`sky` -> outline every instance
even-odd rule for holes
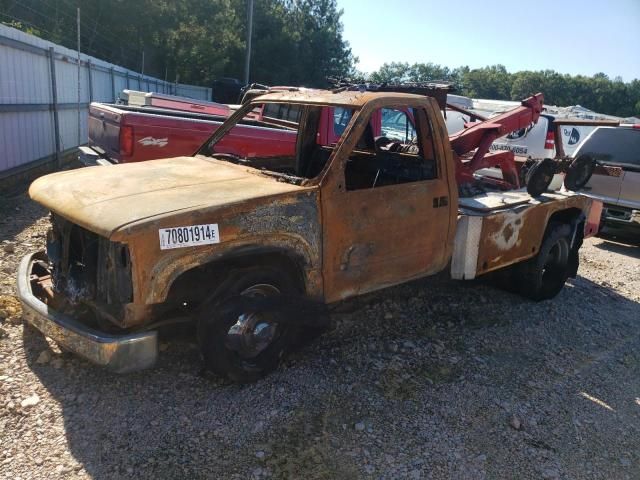
[[[337,0],[339,8],[343,9],[344,38],[349,42],[353,52],[359,59],[358,70],[369,73],[376,70],[385,62],[434,63],[453,68],[464,65],[475,68],[502,63],[509,71],[551,69],[561,73],[591,75],[602,71],[612,79],[619,76],[626,82],[640,77],[640,0],[510,0]]]

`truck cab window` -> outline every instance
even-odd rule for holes
[[[381,135],[390,139],[398,141],[406,144],[414,140],[416,133],[413,122],[408,116],[406,112],[400,110],[389,108],[383,108],[381,111]]]
[[[428,180],[437,178],[437,168],[430,125],[425,111],[421,109],[411,109],[411,115],[398,109],[386,108],[374,113],[381,116],[380,131],[375,133],[375,122],[370,121],[363,132],[362,137],[348,158],[345,169],[345,182],[347,190],[356,190]],[[417,122],[414,128],[413,119]]]
[[[353,109],[346,108],[342,107],[335,107],[333,110],[333,129],[335,136],[340,137],[343,133],[353,114]]]
[[[301,110],[300,106],[282,103],[280,104],[271,103],[269,104],[265,104],[262,113],[263,117],[270,119],[281,120],[288,122],[297,123],[300,121]]]

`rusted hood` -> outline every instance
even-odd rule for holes
[[[118,230],[145,219],[153,220],[163,216],[198,209],[209,209],[302,189],[301,187],[286,183],[261,175],[245,167],[220,161],[195,157],[177,157],[175,158],[106,167],[100,166],[55,173],[37,179],[28,190],[31,198],[54,212],[83,227],[105,237],[109,237]]]

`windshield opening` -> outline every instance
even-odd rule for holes
[[[220,127],[200,153],[216,159],[249,166],[260,170],[265,173],[299,185],[305,180],[314,178],[323,170],[353,115],[355,109],[325,105],[310,105],[285,103],[266,102],[245,107],[235,114]]]

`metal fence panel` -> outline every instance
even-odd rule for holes
[[[55,67],[57,78],[58,103],[78,103],[78,71],[77,64],[55,58]],[[87,76],[85,68],[80,68],[80,102],[88,102]]]
[[[60,132],[61,150],[63,151],[78,146],[78,113],[77,109],[62,109],[58,112],[60,124]],[[88,109],[81,109],[80,125],[81,129],[80,134],[83,140],[87,138]]]
[[[50,103],[50,83],[41,81],[48,78],[48,62],[46,57],[23,52],[0,44],[0,103]]]
[[[51,155],[55,150],[55,142],[53,136],[53,130],[49,127],[52,123],[52,113],[47,111],[0,113],[0,151],[5,169],[14,168],[27,163],[34,159],[38,159]]]
[[[110,72],[108,71],[98,70],[92,67],[92,74],[93,96],[92,101],[105,102],[111,102],[114,100]]]
[[[200,89],[204,88],[190,85],[178,84],[174,87],[176,87],[176,95],[185,97],[196,98],[202,99],[202,97],[198,96],[200,93]],[[211,99],[211,89],[207,89],[208,91],[208,98]]]
[[[115,89],[116,95],[123,90],[129,88],[126,76],[121,72],[116,72],[115,75]]]
[[[157,78],[147,76],[84,54],[80,54],[80,105],[78,105],[78,56],[76,51],[55,44],[4,25],[0,25],[0,178],[11,175],[14,169],[29,168],[30,164],[55,155],[78,146],[78,107],[80,111],[80,143],[86,143],[87,133],[88,104],[92,101],[114,102],[123,89],[127,89],[174,94],[204,100],[211,100],[211,88],[169,83]],[[56,142],[56,128],[59,134]]]

